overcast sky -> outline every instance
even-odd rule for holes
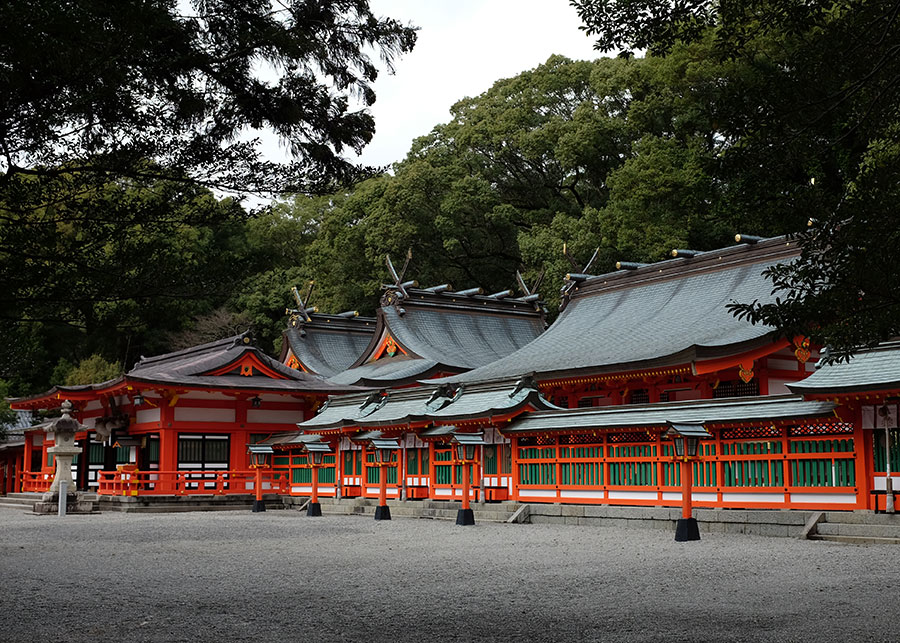
[[[600,54],[592,49],[593,40],[578,29],[580,23],[575,10],[566,0],[371,0],[370,5],[376,15],[388,16],[420,27],[416,48],[397,63],[395,75],[381,74],[375,85],[377,101],[372,109],[377,129],[375,137],[359,159],[368,165],[388,165],[404,158],[414,138],[426,134],[436,125],[450,121],[449,107],[463,97],[477,95],[489,89],[496,80],[510,77],[545,62],[551,54],[561,54],[574,59],[594,59]]]
[[[382,71],[374,87],[378,99],[372,108],[377,130],[374,139],[365,149],[358,161],[375,166],[387,166],[405,157],[414,138],[427,134],[435,125],[450,121],[449,107],[464,97],[478,95],[489,89],[496,80],[511,77],[545,62],[553,54],[561,54],[574,59],[594,59],[600,55],[592,49],[593,40],[580,31],[577,13],[567,0],[369,0],[375,15],[391,17],[419,28],[417,44],[412,52],[396,62],[394,76]],[[286,159],[285,153],[272,132],[255,132],[264,142],[265,154],[274,159]]]

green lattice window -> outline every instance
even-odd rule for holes
[[[884,429],[879,429],[873,432],[874,438],[874,468],[876,472],[886,472],[885,461],[885,433]],[[900,429],[890,429],[891,456],[891,471],[894,472],[900,471]]]

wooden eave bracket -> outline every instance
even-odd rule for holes
[[[708,360],[702,361],[695,361],[692,365],[692,370],[694,375],[702,375],[709,374],[735,367],[740,367],[741,364],[751,364],[756,360],[765,357],[782,349],[792,345],[790,341],[786,339],[782,339],[759,348],[736,355]]]

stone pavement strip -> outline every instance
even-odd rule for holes
[[[641,641],[900,641],[896,601],[900,552],[895,546],[862,546],[727,534],[705,534],[700,542],[675,543],[669,531],[554,525],[481,524],[465,528],[446,521],[400,519],[381,523],[355,515],[314,518],[287,511],[136,515],[34,516],[15,510],[0,510],[0,641],[186,641]]]

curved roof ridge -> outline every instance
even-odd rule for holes
[[[743,243],[712,250],[699,252],[692,256],[680,256],[646,264],[634,269],[623,269],[592,276],[579,284],[575,289],[572,299],[589,296],[604,288],[627,288],[673,278],[682,278],[696,273],[722,270],[743,263],[758,263],[766,258],[785,258],[799,253],[799,244],[785,235],[765,239],[752,244]]]
[[[743,244],[689,258],[677,258],[635,269],[594,277],[577,285],[568,304],[550,328],[527,345],[488,364],[452,377],[447,381],[469,381],[507,377],[535,371],[543,379],[565,378],[570,372],[583,374],[628,371],[688,364],[701,359],[730,356],[765,346],[774,341],[775,329],[736,318],[726,307],[733,301],[769,301],[774,298],[772,284],[763,274],[768,267],[781,263],[799,254],[799,244],[784,237],[777,237],[752,244]]]
[[[201,354],[230,343],[234,343],[246,337],[250,338],[250,332],[249,330],[242,333],[191,347],[148,357],[141,356],[141,359],[132,367],[132,371],[144,365],[155,364],[164,361],[177,359],[195,354]]]

